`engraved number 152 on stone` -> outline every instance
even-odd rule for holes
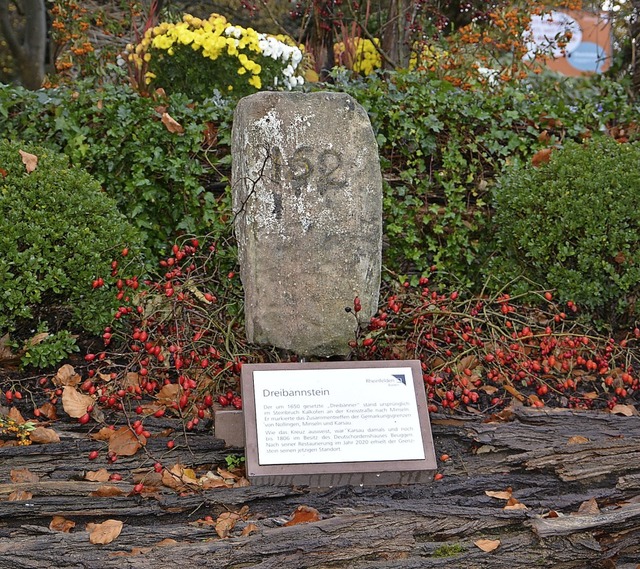
[[[295,149],[292,156],[289,160],[285,160],[279,147],[273,146],[270,150],[270,155],[272,166],[272,178],[274,182],[280,184],[289,182],[296,196],[300,197],[303,187],[309,187],[313,179],[318,192],[323,197],[329,189],[338,189],[346,184],[342,169],[342,157],[338,152],[332,149],[316,150],[310,146],[303,145]]]

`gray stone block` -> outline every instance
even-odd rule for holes
[[[233,170],[232,174],[233,200],[242,281],[244,285],[246,328],[249,341],[278,347],[305,356],[338,356],[347,354],[356,326],[355,314],[344,311],[359,297],[363,308],[357,317],[366,323],[377,310],[380,283],[382,228],[382,181],[376,140],[365,110],[347,94],[322,92],[313,94],[261,92],[241,100],[236,108],[232,136]]]

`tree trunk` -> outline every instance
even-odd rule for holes
[[[319,74],[320,80],[325,81],[330,78],[330,73],[335,64],[334,48],[335,34],[333,19],[333,2],[330,0],[323,0],[313,3],[313,15],[310,25],[309,38],[308,40],[310,52],[314,55],[316,70]]]
[[[389,5],[389,11],[387,22],[381,29],[381,38],[382,49],[387,56],[384,61],[384,67],[389,69],[398,68],[406,68],[408,65],[410,52],[407,16],[411,8],[411,0],[390,0]]]
[[[632,53],[631,66],[631,78],[633,95],[637,99],[640,95],[640,0],[632,0],[632,12],[629,25],[630,40]]]
[[[0,0],[0,29],[18,66],[20,81],[25,88],[35,90],[41,88],[45,73],[46,33],[46,8],[44,0],[23,0],[21,6],[24,16],[24,23],[22,37],[17,37],[15,29],[11,22],[8,0]]]

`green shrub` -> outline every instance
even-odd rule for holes
[[[79,351],[75,337],[67,330],[61,330],[54,334],[49,334],[42,340],[37,343],[31,344],[28,340],[24,348],[24,352],[21,358],[21,363],[24,367],[29,366],[39,369],[49,368],[68,357],[71,353]]]
[[[640,211],[637,206],[640,189],[640,143],[620,144],[609,138],[599,138],[584,144],[568,142],[563,149],[553,153],[549,164],[538,168],[528,165],[506,169],[495,190],[495,219],[496,243],[494,257],[490,265],[490,272],[501,284],[521,274],[544,288],[557,289],[560,300],[571,300],[590,311],[595,317],[614,325],[622,316],[630,316],[634,311],[635,299],[640,292]],[[519,284],[521,291],[529,285]]]
[[[125,244],[136,244],[136,232],[117,211],[115,203],[102,192],[99,184],[81,169],[68,167],[68,158],[43,147],[0,141],[0,275],[0,334],[17,331],[24,339],[44,322],[55,333],[64,325],[98,334],[111,317],[113,309],[111,295],[106,291],[98,290],[92,293],[92,280],[110,270],[110,262]],[[37,157],[37,167],[29,173],[22,159],[21,151]],[[63,337],[58,337],[62,351],[69,348]]]
[[[389,244],[385,254],[385,266],[400,275],[425,273],[433,263],[467,285],[473,286],[481,282],[480,269],[491,251],[485,247],[490,229],[490,196],[496,177],[507,163],[517,160],[527,161],[541,147],[571,138],[580,139],[586,132],[599,133],[611,122],[626,123],[634,116],[622,87],[604,79],[574,80],[548,76],[534,77],[529,81],[494,92],[489,89],[464,91],[424,73],[405,71],[373,75],[364,80],[355,80],[347,76],[336,76],[336,88],[350,93],[368,111],[378,140],[384,177],[385,234]]]
[[[232,108],[209,100],[194,104],[181,93],[160,98],[142,97],[126,85],[106,85],[100,90],[81,82],[72,89],[64,87],[32,93],[20,88],[0,85],[0,137],[33,140],[64,152],[74,165],[85,169],[100,182],[105,191],[116,203],[119,209],[141,232],[147,249],[156,257],[181,233],[204,234],[221,229],[219,209],[226,211],[228,197],[225,192],[230,161],[229,143]],[[183,128],[183,132],[171,132],[162,121],[164,111]]]

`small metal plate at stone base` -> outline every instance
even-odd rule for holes
[[[339,485],[394,484],[426,482],[437,468],[420,361],[402,361],[294,363],[290,364],[244,364],[242,372],[242,386],[247,476],[253,484],[294,484],[324,487]]]

